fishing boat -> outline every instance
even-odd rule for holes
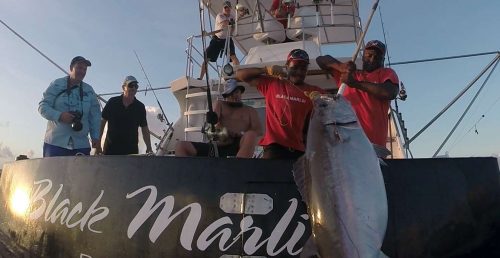
[[[204,131],[205,115],[210,108],[210,98],[217,99],[234,69],[284,64],[287,53],[294,48],[306,49],[312,61],[330,46],[338,44],[350,44],[361,46],[368,22],[363,27],[359,12],[359,0],[316,1],[285,1],[296,8],[294,15],[287,18],[286,29],[270,12],[271,1],[232,0],[237,11],[232,38],[245,59],[240,66],[232,66],[227,58],[214,65],[206,80],[197,80],[197,73],[203,59],[204,33],[197,33],[187,39],[186,73],[171,83],[171,91],[178,100],[181,112],[179,120],[169,126],[162,137],[155,156],[117,156],[55,157],[17,161],[3,165],[0,183],[0,199],[4,206],[0,211],[0,256],[14,257],[298,257],[311,233],[309,217],[292,175],[292,162],[283,160],[241,159],[218,157],[202,157],[182,158],[172,156],[178,141],[207,141]],[[492,157],[411,159],[408,154],[408,138],[398,110],[392,109],[386,147],[392,152],[382,168],[387,195],[389,216],[385,239],[381,249],[388,257],[492,257],[500,255],[500,187],[498,159]],[[315,62],[311,62],[306,82],[334,91],[332,79],[321,71]],[[200,22],[206,31],[210,31],[205,20],[215,16],[222,9],[223,1],[201,0],[200,5]],[[243,101],[257,109],[263,120],[266,103],[255,88],[247,87]],[[344,61],[353,59],[345,56]]]

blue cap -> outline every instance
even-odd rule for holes
[[[228,79],[224,92],[223,90],[222,95],[225,99],[226,98],[230,95],[237,89],[239,88],[241,91],[241,93],[244,93],[245,89],[245,87],[241,85],[238,85],[238,82],[234,79],[230,79],[229,81]]]

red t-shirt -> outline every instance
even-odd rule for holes
[[[346,87],[343,96],[349,100],[355,111],[359,121],[365,133],[371,142],[382,146],[386,145],[388,126],[388,115],[390,104],[390,100],[382,100],[375,97],[366,92],[350,87]],[[399,80],[394,70],[390,68],[379,68],[372,72],[360,71],[355,72],[354,77],[356,80],[374,83],[383,83],[389,80],[391,82],[395,84],[399,84]],[[339,77],[339,73],[335,72],[333,75],[340,88]]]
[[[297,150],[301,151],[305,150],[303,135],[305,123],[313,107],[311,99],[306,95],[313,91],[318,91],[325,94],[324,90],[318,87],[309,85],[305,86],[296,86],[286,80],[282,80],[272,77],[264,76],[260,78],[257,88],[265,98],[266,102],[266,129],[265,134],[259,144],[265,146],[275,143]]]
[[[283,1],[279,0],[273,0],[273,2],[270,9],[273,15],[277,18],[279,22],[283,24],[284,28],[288,28],[288,14],[290,14],[290,16],[293,16],[295,11],[295,4],[286,4],[281,2]],[[275,14],[275,10],[279,11]]]

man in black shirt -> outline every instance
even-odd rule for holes
[[[96,151],[96,155],[102,153],[106,155],[117,155],[138,154],[138,127],[141,127],[143,138],[147,148],[145,153],[152,153],[149,130],[146,118],[146,110],[144,104],[135,98],[138,87],[138,83],[135,77],[131,76],[127,76],[122,86],[123,92],[121,96],[110,98],[102,112],[100,136],[102,140],[105,125],[108,123],[107,133],[103,150],[99,146]]]

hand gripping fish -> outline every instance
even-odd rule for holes
[[[294,165],[294,177],[299,190],[307,205],[312,227],[312,237],[319,256],[323,258],[335,258],[344,257],[348,258],[385,257],[380,249],[382,245],[386,229],[388,216],[387,199],[384,183],[378,159],[372,146],[359,124],[354,111],[348,101],[342,96],[323,96],[314,98],[314,109],[309,125],[305,155]],[[306,246],[301,257],[310,257],[305,255]]]

